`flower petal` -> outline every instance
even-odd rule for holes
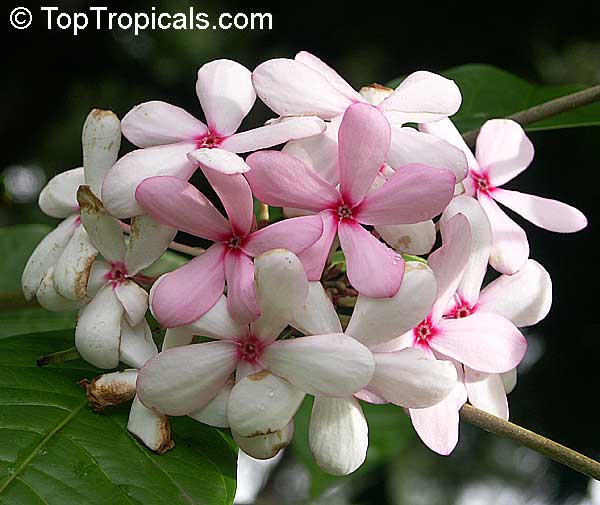
[[[125,241],[121,227],[118,221],[107,213],[104,208],[101,201],[96,197],[89,186],[80,186],[77,195],[78,201],[81,208],[81,221],[91,241],[102,255],[106,261],[110,263],[123,262],[125,257]]]
[[[500,186],[511,180],[527,168],[533,159],[534,155],[534,149],[533,145],[526,135],[522,127],[516,121],[505,119],[494,119],[486,122],[481,128],[477,138],[476,151],[476,157],[481,168],[487,174],[492,185]]]
[[[120,355],[119,360],[129,366],[137,368],[141,368],[147,361],[158,353],[157,347],[153,339],[151,329],[144,318],[137,325],[133,326],[124,321],[121,325],[121,338],[119,351]]]
[[[391,130],[386,118],[376,107],[363,103],[357,103],[348,108],[342,120],[339,130],[339,148],[340,191],[345,203],[352,207],[358,204],[365,197],[380,169],[386,160],[390,146]]]
[[[271,342],[277,338],[279,334],[291,321],[296,309],[304,303],[308,294],[308,281],[302,264],[296,255],[287,250],[277,249],[263,254],[256,258],[254,268],[257,295],[261,312],[260,318],[253,323],[252,332],[264,342]]]
[[[522,228],[518,225],[500,209],[493,199],[486,195],[480,194],[478,199],[488,218],[492,229],[492,246],[489,263],[496,270],[502,273],[509,274],[514,274],[522,268],[527,260],[529,255],[529,246],[526,234]]]
[[[137,185],[146,178],[162,175],[175,177],[187,181],[196,170],[196,165],[187,159],[187,153],[196,149],[196,143],[183,142],[175,144],[135,150],[125,155],[108,171],[102,187],[102,201],[107,211],[116,218],[127,218],[145,213],[142,208],[136,201],[135,192]]]
[[[146,407],[154,411],[169,415],[183,415],[200,410],[208,404],[218,393],[225,384],[237,363],[237,346],[234,342],[216,341],[173,348],[162,352],[148,361],[140,371],[137,382],[138,397]]]
[[[229,175],[245,173],[251,169],[239,155],[225,149],[218,147],[213,148],[199,148],[188,153],[188,159],[192,162],[200,165],[204,168],[207,168],[223,174]]]
[[[163,341],[161,349],[163,351],[173,348],[191,344],[194,339],[194,333],[185,326],[180,327],[172,328],[167,328]]]
[[[119,119],[112,111],[93,109],[87,117],[83,127],[82,137],[83,157],[83,162],[86,184],[91,187],[94,194],[100,197],[102,184],[107,173],[117,160],[121,141],[121,127]]]
[[[479,297],[478,310],[493,313],[508,319],[517,327],[530,326],[545,318],[549,311],[552,303],[552,282],[550,276],[543,266],[534,260],[529,259],[523,268],[513,275],[502,275],[487,285],[482,291]]]
[[[338,203],[340,196],[337,190],[301,161],[287,154],[276,151],[263,151],[251,154],[247,159],[247,163],[252,169],[246,175],[255,196],[264,203],[275,206],[290,207],[318,212],[324,209],[335,207]]]
[[[401,256],[381,242],[354,220],[342,220],[338,227],[338,234],[341,246],[346,258],[346,265],[348,278],[353,287],[360,293],[374,298],[393,297],[399,290],[404,273],[404,262]]]
[[[224,260],[224,271],[228,289],[228,295],[227,299],[229,311],[234,319],[241,324],[247,324],[257,319],[260,314],[254,283],[254,267],[252,258],[239,250],[229,250],[226,254]]]
[[[217,301],[223,293],[225,281],[223,266],[223,259],[226,249],[220,244],[215,244],[201,255],[173,271],[164,275],[155,282],[150,293],[150,303],[153,314],[163,327],[172,327],[190,324],[208,311]]]
[[[419,130],[423,132],[428,133],[447,142],[462,151],[466,158],[469,168],[477,172],[480,172],[480,167],[471,150],[467,145],[457,128],[449,118],[445,118],[437,121],[427,123],[419,124]]]
[[[166,416],[156,413],[148,409],[140,402],[138,397],[135,396],[130,411],[127,427],[128,431],[132,434],[147,447],[158,454],[163,454],[175,446],[170,437],[170,429],[168,419]]]
[[[136,326],[143,320],[148,308],[148,293],[132,280],[128,279],[123,282],[118,283],[114,286],[115,294],[119,301],[123,305],[125,319],[132,326]]]
[[[227,306],[227,298],[222,294],[213,306],[203,315],[199,319],[184,327],[179,329],[187,331],[192,335],[202,336],[217,339],[227,339],[232,340],[244,335],[247,331],[247,325],[240,324],[234,320]]]
[[[161,225],[148,216],[138,216],[133,218],[132,217],[128,243],[125,256],[125,265],[129,274],[134,274],[151,265],[162,256],[177,233],[177,229]]]
[[[335,309],[331,301],[327,295],[321,283],[317,281],[311,281],[309,285],[308,295],[304,303],[297,308],[290,324],[301,332],[306,335],[315,335],[331,333],[342,333],[342,329],[340,321]]]
[[[230,427],[228,418],[227,417],[227,405],[234,382],[233,376],[230,377],[225,384],[217,394],[206,406],[199,410],[188,414],[190,418],[213,427],[226,428]]]
[[[310,420],[309,441],[312,454],[320,468],[331,475],[342,476],[350,474],[359,468],[365,460],[368,446],[368,427],[366,419],[358,401],[352,397],[346,398],[336,398],[316,397],[314,402]]]
[[[587,226],[587,220],[584,214],[576,208],[562,202],[516,191],[511,191],[497,188],[493,191],[492,195],[495,200],[508,207],[535,225],[547,230],[560,233],[570,233],[578,231]]]
[[[21,281],[22,289],[26,300],[31,300],[36,293],[46,275],[49,268],[53,267],[60,257],[63,251],[67,246],[76,228],[80,227],[78,215],[73,215],[60,223],[56,228],[46,235],[36,247],[29,258],[22,274]]]
[[[386,98],[392,94],[394,90],[385,86],[375,83],[361,87],[359,91],[360,96],[368,103],[376,106],[382,103]]]
[[[325,211],[319,214],[322,222],[322,233],[319,239],[313,245],[306,249],[298,255],[303,264],[310,281],[316,281],[320,279],[329,255],[332,250],[338,246],[336,238],[339,218],[335,212]]]
[[[507,399],[503,381],[499,374],[487,374],[478,372],[465,366],[465,385],[467,390],[469,402],[475,407],[505,420],[509,419],[509,412]]]
[[[115,368],[119,362],[119,348],[120,344],[123,309],[115,295],[111,285],[107,284],[99,291],[89,304],[82,308],[79,315],[75,332],[75,344],[82,358],[98,368]]]
[[[439,120],[452,115],[458,111],[462,100],[460,91],[455,82],[434,73],[423,71],[418,71],[411,74],[401,82],[391,95],[380,104],[380,109],[388,112],[388,117],[393,117],[394,124],[401,124],[409,122],[426,123]]]
[[[401,253],[416,255],[421,255],[429,253],[435,244],[436,236],[436,232],[435,225],[431,219],[417,223],[411,224],[389,225],[383,225],[375,226],[375,229],[382,239],[397,251]]]
[[[430,134],[417,131],[413,128],[396,126],[391,128],[391,144],[387,162],[392,167],[397,169],[405,165],[416,163],[433,167],[447,169],[453,173],[458,183],[466,177],[468,171],[467,160],[463,152],[446,141]]]
[[[373,377],[368,386],[369,391],[399,406],[410,408],[426,408],[438,403],[448,396],[456,385],[457,375],[455,366],[450,361],[432,359],[428,358],[423,351],[413,348],[408,348],[401,351],[381,353],[375,352],[374,357],[376,365]]]
[[[71,170],[68,170],[57,175],[50,180],[42,190],[39,195],[38,202],[40,209],[46,214],[52,217],[59,218],[66,218],[71,215],[78,212],[79,207],[76,196],[79,186],[85,184],[83,168],[79,167]]]
[[[303,401],[305,394],[287,381],[265,370],[243,378],[232,388],[227,407],[228,418],[232,430],[243,437],[251,437],[273,433],[284,429],[290,422]]]
[[[174,177],[161,176],[148,178],[138,185],[136,192],[136,200],[154,220],[162,224],[215,242],[225,240],[231,235],[231,228],[228,222],[207,198],[191,184]]]
[[[323,335],[303,337],[294,339],[277,341],[268,346],[264,352],[263,359],[267,369],[279,376],[285,378],[295,386],[308,394],[338,397],[349,396],[366,386],[371,379],[374,368],[374,363],[372,355],[369,350],[357,341],[343,334],[327,334]]]
[[[78,308],[90,301],[86,298],[76,301],[69,300],[60,295],[56,290],[54,284],[54,268],[52,265],[47,271],[45,276],[37,289],[36,298],[39,304],[47,310],[58,312],[66,311]]]
[[[220,145],[222,148],[235,153],[242,153],[255,151],[272,147],[297,139],[301,139],[321,134],[325,131],[326,125],[324,121],[315,116],[297,117],[285,118],[267,125],[233,135],[223,140]]]
[[[410,224],[421,222],[434,217],[442,212],[451,200],[454,192],[455,177],[449,170],[430,167],[416,163],[399,167],[395,172],[380,188],[369,194],[355,211],[354,215],[357,220],[365,224],[383,225]]]
[[[342,93],[320,72],[301,62],[290,59],[273,59],[260,64],[254,71],[252,75],[252,81],[259,97],[270,109],[282,116],[314,115],[326,119],[330,119],[344,112],[353,101]]]
[[[405,274],[399,290],[393,298],[371,298],[363,294],[359,294],[351,319],[347,326],[346,333],[370,348],[389,341],[409,331],[427,316],[436,298],[437,290],[436,280],[431,269],[421,262],[406,262],[405,267]]]
[[[162,101],[148,101],[133,107],[125,116],[122,121],[122,131],[124,136],[135,145],[142,148],[171,144],[188,141],[194,141],[209,133],[206,125],[181,108]]]
[[[450,203],[442,215],[440,222],[444,223],[459,213],[465,216],[469,221],[471,233],[471,252],[462,278],[457,288],[457,293],[461,299],[471,305],[475,305],[479,297],[479,292],[486,273],[492,244],[492,233],[490,224],[486,214],[477,200],[468,196],[456,196]]]
[[[254,437],[243,437],[239,435],[234,431],[232,433],[234,440],[238,446],[243,452],[256,459],[263,460],[269,459],[275,457],[279,452],[290,444],[294,433],[294,425],[292,420],[283,430],[267,435],[261,435]]]
[[[522,334],[509,320],[491,313],[477,312],[466,317],[457,319],[444,319],[437,324],[438,334],[433,337],[430,342],[431,348],[462,363],[475,370],[490,373],[503,373],[515,368],[521,361],[525,353],[527,344]]]
[[[256,99],[256,94],[252,85],[251,72],[241,64],[227,59],[218,59],[205,64],[198,70],[196,86],[196,92],[211,131],[222,136],[232,135],[239,127],[242,121],[250,111]]]

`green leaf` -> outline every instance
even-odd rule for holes
[[[0,311],[0,337],[29,333],[74,328],[76,324],[77,311],[59,312],[51,312],[39,307],[34,307],[6,312]]]
[[[413,438],[413,431],[408,417],[404,414],[401,408],[391,404],[377,405],[360,402],[369,425],[369,446],[364,464],[352,474],[342,477],[332,476],[322,471],[315,463],[310,450],[308,439],[310,416],[313,401],[313,397],[307,397],[294,419],[295,430],[292,447],[295,454],[305,466],[309,472],[311,480],[311,494],[314,498],[333,486],[345,482],[350,482],[356,485],[365,481],[365,476],[370,472],[378,468],[399,454]]]
[[[167,250],[156,262],[142,272],[147,275],[159,275],[171,271],[189,261],[190,258],[182,254],[169,250]]]
[[[175,449],[160,457],[144,448],[126,429],[129,404],[97,415],[88,408],[84,392],[74,381],[97,376],[100,372],[81,360],[72,361],[39,369],[34,364],[38,356],[72,345],[72,331],[59,331],[0,338],[0,504],[46,505],[197,504],[207,505],[232,503],[235,491],[236,453],[228,437],[219,430],[207,427],[188,418],[174,418],[171,426]]]
[[[441,72],[441,74],[455,81],[461,90],[463,100],[460,110],[452,118],[458,128],[462,132],[478,128],[488,119],[505,117],[530,107],[588,88],[583,85],[543,85],[531,83],[506,71],[490,65],[476,64],[467,64]],[[525,129],[531,131],[600,125],[600,101],[532,124],[526,125]],[[397,79],[388,84],[391,88],[397,86],[402,79]]]

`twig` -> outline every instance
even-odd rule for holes
[[[594,479],[600,480],[600,463],[571,449],[524,428],[478,409],[466,403],[460,411],[461,418],[465,421],[493,434],[509,439],[521,445],[531,449],[551,459],[569,467],[576,471]]]
[[[36,363],[38,367],[42,367],[51,364],[60,364],[69,361],[77,359],[81,356],[75,347],[71,347],[71,348],[46,355],[42,356],[37,359]]]
[[[560,97],[555,99],[532,107],[508,116],[507,119],[511,119],[522,125],[533,123],[589,104],[600,100],[600,84],[578,92]],[[473,147],[480,129],[478,128],[464,133],[463,137],[469,146]]]
[[[259,202],[258,222],[257,225],[259,229],[264,227],[268,225],[270,220],[269,207],[268,205],[261,202]]]

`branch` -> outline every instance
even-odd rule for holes
[[[600,480],[600,463],[571,449],[515,424],[485,412],[466,403],[460,411],[461,418],[465,421],[493,434],[506,438],[535,451],[576,471],[594,479]]]
[[[511,119],[523,125],[537,122],[548,118],[592,103],[600,100],[600,84],[578,92],[560,97],[555,99],[532,107],[508,116],[507,119]],[[480,128],[463,133],[463,137],[469,146],[473,148]]]

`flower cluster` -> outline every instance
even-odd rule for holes
[[[254,458],[271,458],[291,442],[294,416],[307,394],[314,397],[308,440],[315,460],[326,472],[341,476],[352,472],[365,461],[369,430],[360,402],[395,404],[405,409],[423,443],[440,454],[449,454],[457,444],[459,411],[466,402],[507,420],[507,395],[516,383],[516,368],[526,352],[526,341],[519,328],[537,323],[549,312],[552,297],[550,275],[530,256],[526,233],[499,208],[498,201],[540,227],[557,232],[574,232],[586,226],[584,214],[563,203],[500,188],[530,165],[535,150],[519,124],[505,119],[490,120],[482,126],[473,155],[449,118],[460,108],[461,93],[453,81],[423,70],[410,75],[394,90],[373,84],[357,92],[331,68],[311,54],[302,51],[293,59],[273,59],[251,71],[230,60],[216,60],[199,68],[196,91],[207,122],[200,121],[178,107],[157,100],[137,105],[120,122],[112,112],[93,110],[83,128],[84,167],[58,174],[40,194],[40,206],[48,215],[66,219],[38,245],[23,274],[23,291],[49,310],[80,309],[74,341],[82,357],[99,368],[116,368],[120,361],[131,368],[103,375],[84,386],[95,410],[133,399],[128,429],[151,449],[161,453],[172,447],[167,416],[185,415],[212,426],[230,428],[239,447]],[[153,279],[142,272],[169,248],[178,230],[211,242],[210,247],[178,268]],[[254,130],[236,132],[258,96],[279,117]],[[199,169],[220,200],[226,216],[188,180]],[[285,218],[271,224],[255,219],[255,199],[264,207],[282,207]],[[149,308],[165,333],[160,353],[145,317]],[[139,148],[117,160],[121,133]],[[499,274],[482,288],[488,265]],[[353,308],[349,320],[336,311],[341,306]]]

